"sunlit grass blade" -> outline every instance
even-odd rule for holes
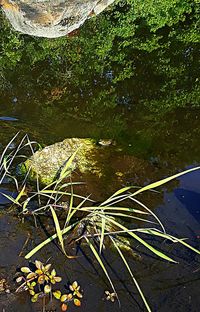
[[[71,193],[69,192],[65,192],[54,190],[40,190],[40,194],[58,194],[62,195],[71,196]],[[74,193],[73,196],[81,199],[84,199],[85,197]],[[94,200],[90,199],[88,199],[88,201],[92,202],[96,202]]]
[[[26,201],[25,200],[22,204],[22,213],[25,213],[27,210],[27,205],[29,204],[30,200],[31,199],[27,198]]]
[[[7,162],[7,156],[5,156],[3,160],[3,167],[6,173],[8,173]]]
[[[20,200],[22,196],[26,195],[25,188],[26,190],[26,185],[24,185],[16,198],[16,202],[20,203],[19,202],[19,200]]]
[[[84,203],[88,200],[89,200],[90,195],[86,197],[77,205],[79,206],[75,207],[72,207],[71,209],[72,211],[70,215],[70,220],[75,214],[75,213],[81,209],[82,212],[82,209],[81,208]]]
[[[106,215],[110,215],[120,217],[128,218],[133,219],[144,222],[154,224],[158,224],[154,222],[147,219],[145,219],[141,218],[126,214],[114,212],[107,212]]]
[[[99,250],[100,254],[101,254],[104,242],[104,236],[106,223],[105,218],[102,218],[101,223],[101,232],[100,241]]]
[[[38,245],[28,253],[25,257],[25,259],[29,259],[36,253],[46,245],[58,237],[56,232],[55,234],[48,238]],[[76,222],[70,225],[66,228],[62,230],[62,235],[66,234],[67,233],[73,228],[77,225],[78,222]]]
[[[70,199],[69,208],[65,224],[64,228],[65,227],[67,226],[69,222],[71,217],[71,213],[73,206],[73,197],[74,199],[73,194],[73,185],[71,185],[71,194]]]
[[[83,182],[74,182],[70,181],[69,183],[65,183],[59,186],[58,189],[60,190],[64,188],[71,187],[71,185],[84,185],[87,183]]]
[[[58,180],[62,180],[68,176],[71,171],[70,168],[71,167],[76,155],[78,151],[78,148],[70,157],[67,161],[65,165],[61,171],[59,176]]]
[[[197,167],[189,169],[177,174],[171,176],[156,182],[150,184],[144,187],[143,187],[132,194],[132,196],[134,196],[138,194],[151,189],[156,188],[168,182],[181,176],[186,174],[200,169],[200,166]]]
[[[19,185],[17,179],[13,176],[7,173],[7,177],[11,178],[15,183],[15,185],[18,192],[19,189]]]
[[[151,312],[151,310],[143,293],[137,281],[134,276],[128,263],[121,250],[117,244],[116,243],[114,239],[110,235],[110,238],[119,254],[125,265],[135,285],[143,301],[148,312]]]
[[[4,161],[3,160],[5,155],[9,147],[14,141],[19,134],[19,132],[17,133],[16,134],[9,142],[5,148],[2,154],[1,153],[0,164]]]
[[[170,262],[177,263],[177,262],[169,257],[163,253],[159,251],[152,246],[150,245],[136,234],[133,232],[128,231],[128,228],[127,228],[112,218],[106,217],[108,216],[101,215],[100,216],[105,218],[108,222],[115,224],[118,228],[120,228],[125,231],[127,231],[128,234],[143,245],[153,253],[159,257],[165,260]]]
[[[67,255],[66,251],[65,250],[63,238],[62,230],[61,230],[59,222],[55,211],[51,205],[50,207],[53,218],[58,239],[60,243],[62,250],[66,257],[72,259],[72,258],[76,258],[76,256],[71,256]]]
[[[50,208],[53,218],[55,226],[55,227],[59,241],[62,249],[63,253],[65,253],[64,243],[63,240],[62,233],[58,219],[55,211],[52,207],[51,205]]]
[[[120,305],[120,303],[117,293],[110,277],[108,273],[104,264],[95,248],[91,242],[87,237],[84,237],[87,243],[94,255],[98,262],[105,274],[114,292],[114,294],[115,292],[119,303]]]
[[[138,229],[137,231],[139,232],[148,234],[158,236],[172,241],[173,242],[177,242],[181,244],[195,252],[195,253],[200,254],[200,250],[197,249],[193,247],[189,244],[185,242],[185,239],[180,239],[169,234],[166,234],[161,232],[156,229]]]
[[[138,214],[149,215],[149,213],[145,212],[144,211],[132,208],[120,207],[113,207],[107,206],[109,207],[105,206],[106,207],[100,206],[96,206],[88,207],[86,206],[81,208],[81,211],[92,211],[90,212],[97,211],[126,211],[130,213],[134,213]],[[74,209],[76,209],[75,207]]]
[[[5,197],[12,203],[18,206],[22,206],[21,205],[16,199],[17,198],[14,198],[11,196],[2,192],[0,192],[1,195]]]
[[[152,210],[150,209],[140,201],[133,197],[132,196],[131,194],[130,199],[135,202],[149,212],[149,214],[151,214],[155,219],[161,227],[164,233],[165,231],[166,233],[164,226],[160,220]]]
[[[120,196],[123,192],[124,193],[134,187],[130,186],[127,186],[129,187],[125,187],[115,192],[115,193],[102,203],[102,205],[106,205],[110,202],[114,200],[115,200],[116,196],[117,198],[119,194]],[[124,196],[126,195],[121,195]]]

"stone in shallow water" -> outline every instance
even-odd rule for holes
[[[70,138],[60,142],[56,143],[52,145],[48,146],[41,150],[36,152],[32,156],[19,166],[19,173],[24,174],[29,171],[29,178],[34,181],[38,178],[40,182],[47,185],[54,181],[59,175],[62,169],[65,165],[68,159],[76,152],[75,158],[71,166],[71,172],[76,168],[83,173],[89,171],[91,171],[97,174],[100,169],[97,164],[96,157],[97,152],[98,148],[96,144],[90,139],[74,138]]]
[[[108,6],[116,0],[0,0],[0,4],[7,17],[15,29],[23,33],[35,36],[42,37],[54,38],[66,35],[71,32],[80,27],[90,16],[99,14]]]

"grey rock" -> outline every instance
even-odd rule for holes
[[[60,174],[62,170],[65,166],[70,157],[75,153],[76,155],[71,164],[69,168],[71,172],[76,168],[82,173],[89,171],[91,171],[96,174],[100,174],[101,169],[98,166],[96,159],[96,153],[98,153],[98,148],[94,142],[90,139],[74,138],[68,138],[61,142],[56,143],[36,152],[28,159],[18,167],[18,172],[24,176],[29,171],[29,179],[33,181],[38,178],[41,183],[47,185],[51,183],[56,179],[58,179]]]
[[[66,35],[77,29],[89,18],[93,15],[96,15],[100,13],[112,3],[116,0],[0,0],[0,4],[7,18],[8,18],[15,30],[27,34],[40,37],[54,38]]]

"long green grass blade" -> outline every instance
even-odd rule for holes
[[[135,202],[149,212],[149,214],[151,214],[155,219],[161,227],[164,233],[166,232],[164,226],[160,220],[153,211],[152,211],[145,205],[141,202],[135,198],[131,196],[130,195],[130,199]]]
[[[159,236],[166,239],[170,240],[174,242],[177,242],[181,244],[195,252],[195,253],[200,254],[200,250],[197,249],[191,246],[190,244],[186,243],[184,239],[180,239],[171,235],[164,233],[161,232],[155,229],[138,229],[138,232],[144,233],[152,235]]]
[[[150,184],[138,190],[131,195],[134,196],[145,191],[150,190],[154,188],[156,188],[168,182],[181,176],[186,174],[200,169],[200,166],[197,167],[189,169],[177,174],[171,176],[156,182]]]
[[[99,211],[97,210],[102,211],[102,210],[105,211],[126,211],[130,213],[134,213],[138,214],[149,215],[149,213],[145,212],[144,211],[132,208],[120,207],[116,207],[98,206],[94,207],[96,206],[88,207],[87,206],[82,208],[81,207],[81,211],[89,211],[93,212],[94,211]],[[76,209],[75,207],[74,209]]]
[[[80,208],[82,212],[83,211],[85,210],[82,210],[81,208],[82,206],[87,200],[89,200],[90,195],[86,197],[77,205],[79,206],[75,207],[72,207],[72,211],[70,215],[70,219],[75,215],[77,211],[80,211]]]
[[[112,218],[106,217],[108,216],[101,215],[99,216],[103,217],[109,222],[114,224],[118,227],[125,231],[127,231],[128,234],[143,245],[147,248],[153,253],[159,257],[165,260],[174,263],[178,263],[163,253],[159,251],[152,246],[150,245],[136,234],[133,232],[128,231],[128,228],[127,228]]]
[[[107,212],[106,215],[110,215],[120,217],[128,218],[144,222],[154,224],[158,224],[154,222],[146,219],[141,218],[126,214],[120,213],[111,212]]]
[[[101,204],[104,205],[105,205],[114,200],[115,200],[116,196],[117,198],[119,194],[120,196],[123,192],[124,193],[134,187],[130,186],[127,186],[129,187],[125,187],[117,191],[105,201]],[[125,196],[127,195],[122,195]]]
[[[46,245],[52,241],[53,240],[57,238],[57,233],[56,233],[38,245],[28,253],[25,257],[25,259],[29,259],[36,253]],[[63,235],[69,232],[72,228],[76,226],[78,222],[76,222],[66,228],[62,230],[62,235]]]
[[[73,187],[71,184],[71,193],[70,200],[69,209],[67,214],[67,218],[66,219],[64,229],[68,224],[69,222],[71,217],[71,213],[73,206]]]
[[[104,242],[104,236],[106,223],[105,218],[102,218],[101,223],[101,230],[100,243],[99,250],[100,254],[101,254]]]
[[[24,185],[21,190],[17,197],[16,198],[16,202],[20,202],[18,201],[22,198],[21,197],[25,195],[25,191],[26,185]]]
[[[21,205],[16,199],[9,195],[4,193],[0,192],[0,194],[8,199],[8,200],[16,205],[21,206]]]
[[[60,195],[71,196],[71,193],[69,192],[65,192],[54,190],[40,190],[40,194],[42,195],[43,194],[54,194],[58,195],[56,194]],[[78,198],[83,199],[86,197],[77,194],[73,194],[73,197],[77,197]],[[94,200],[90,199],[88,199],[88,201],[92,202],[96,202]],[[36,195],[38,194],[37,192]]]
[[[151,312],[151,310],[143,293],[137,281],[134,276],[128,263],[121,250],[112,237],[110,237],[110,238],[118,252],[124,263],[131,277],[132,278],[135,285],[144,303],[148,312]]]
[[[70,157],[67,161],[65,165],[62,170],[61,169],[60,175],[58,180],[62,180],[68,176],[71,171],[70,168],[71,167],[75,157],[77,153],[78,149],[70,156]]]
[[[65,254],[65,250],[64,245],[62,233],[58,219],[55,211],[51,205],[50,208],[53,218],[55,226],[56,231],[61,247],[64,254]]]
[[[110,277],[107,271],[105,266],[102,261],[98,253],[91,242],[87,237],[84,237],[87,243],[94,255],[98,262],[105,274],[114,292],[117,296],[117,293]],[[117,297],[118,299],[118,296]],[[119,302],[119,299],[118,300]]]

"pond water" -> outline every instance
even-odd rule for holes
[[[153,36],[145,26],[138,27],[135,36],[117,33],[115,39],[108,37],[110,21],[105,15],[93,22],[89,20],[75,36],[56,41],[16,35],[3,25],[2,38],[7,32],[10,42],[2,48],[0,91],[0,138],[1,150],[17,132],[27,133],[31,139],[45,145],[51,144],[71,137],[99,139],[112,139],[114,145],[103,147],[98,160],[102,170],[102,177],[90,175],[83,177],[87,183],[87,192],[100,201],[106,198],[119,188],[128,185],[141,186],[200,164],[199,123],[200,112],[198,107],[199,93],[198,85],[199,46],[196,41],[180,40],[180,33],[192,25],[192,15],[170,27],[161,27]],[[199,292],[200,284],[200,258],[189,250],[148,238],[149,242],[163,250],[180,263],[171,265],[154,257],[141,248],[142,261],[136,261],[130,257],[128,259],[153,311],[188,312],[199,312],[200,300]],[[160,193],[152,193],[144,198],[144,202],[159,216],[169,233],[181,237],[187,237],[190,244],[200,249],[200,170],[188,174],[165,186]],[[14,294],[13,276],[17,267],[26,265],[24,258],[19,256],[28,235],[31,236],[26,252],[47,237],[42,227],[35,228],[34,220],[28,218],[23,224],[18,217],[8,213],[8,201],[0,195],[0,231],[1,235],[0,278],[6,278],[11,286],[11,294],[0,294],[0,310],[6,312],[29,311],[42,311],[41,306],[32,303],[26,294]],[[56,246],[52,244],[41,250],[36,257],[44,262],[50,257],[59,274],[67,281],[78,280],[84,291],[84,296],[81,311],[119,311],[118,303],[105,300],[104,291],[110,288],[106,279],[95,261],[82,254],[75,260],[69,260],[64,257]],[[145,309],[138,294],[125,269],[115,254],[107,252],[106,256],[114,282],[121,300],[121,311],[144,311]],[[13,193],[12,185],[6,183],[1,186],[0,192]],[[112,15],[112,21],[114,25],[116,8],[107,14]],[[46,311],[59,311],[59,307],[49,306]],[[72,312],[79,308],[70,306]],[[107,27],[105,34],[100,27]],[[111,48],[106,48],[112,42]],[[110,34],[114,33],[112,28]]]

